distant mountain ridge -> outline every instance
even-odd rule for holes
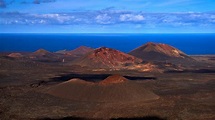
[[[118,50],[112,49],[113,48],[102,47],[95,49],[85,46],[81,46],[71,51],[63,50],[54,53],[48,51],[44,49],[38,49],[37,51],[27,54],[23,55],[18,53],[8,54],[8,57],[15,58],[29,59],[30,60],[44,62],[56,62],[65,64],[70,65],[78,65],[76,66],[91,68],[92,71],[119,70],[133,70],[143,72],[163,72],[171,70],[175,71],[180,71],[184,69],[191,68],[194,66],[198,66],[201,64],[195,60],[178,49],[166,44],[156,43],[149,42],[133,50],[127,54]]]

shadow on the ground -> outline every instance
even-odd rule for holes
[[[77,74],[73,73],[71,74],[66,74],[56,77],[52,78],[51,77],[49,81],[46,81],[42,80],[35,83],[30,84],[31,87],[37,87],[41,85],[53,84],[70,80],[70,79],[77,78],[87,81],[92,82],[98,82],[103,80],[109,76],[113,74]],[[158,78],[154,77],[148,77],[132,76],[123,76],[129,80],[155,80]]]
[[[128,118],[113,118],[109,120],[168,120],[165,118],[161,118],[157,116],[144,116],[146,117],[142,117]]]
[[[55,82],[60,82],[69,80],[75,78],[83,79],[84,80],[94,82],[103,80],[112,74],[67,74],[65,75],[64,75],[57,77],[52,78],[52,81]],[[156,80],[156,77],[147,77],[131,76],[123,76],[126,78],[130,80]]]
[[[197,70],[190,70],[176,71],[166,71],[166,73],[215,73],[215,69],[199,69]]]
[[[94,119],[90,119],[78,117],[71,116],[71,117],[55,118],[40,118],[36,120],[92,120]]]
[[[168,120],[165,118],[161,118],[157,116],[145,116],[147,117],[142,117],[128,118],[112,118],[109,120]],[[36,120],[104,120],[102,119],[89,119],[91,118],[87,119],[89,118],[74,117],[66,117],[62,118],[41,118]]]

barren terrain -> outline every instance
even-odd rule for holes
[[[162,72],[152,71],[145,72],[137,70],[125,69],[120,70],[104,69],[97,71],[93,70],[92,67],[74,65],[67,62],[61,61],[49,62],[51,61],[41,61],[25,57],[23,58],[17,58],[17,53],[15,58],[10,56],[9,57],[2,53],[0,59],[0,120],[44,120],[91,119],[102,119],[106,120],[111,119],[115,120],[128,119],[155,120],[215,120],[215,65],[213,61],[214,56],[203,58],[206,56],[190,56],[201,63],[200,66],[190,67],[179,71],[166,69]],[[57,59],[61,59],[58,55]]]

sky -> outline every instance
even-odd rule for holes
[[[215,0],[0,0],[0,33],[215,33]]]

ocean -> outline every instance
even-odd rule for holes
[[[0,33],[0,52],[26,52],[24,51],[32,52],[38,49],[42,48],[47,50],[53,52],[60,50],[71,50],[76,48],[80,46],[86,46],[94,48],[102,47],[103,46],[116,49],[124,52],[128,52],[148,42],[164,43],[175,47],[181,50],[187,54],[192,55],[215,54],[215,34],[35,34],[30,34]]]

